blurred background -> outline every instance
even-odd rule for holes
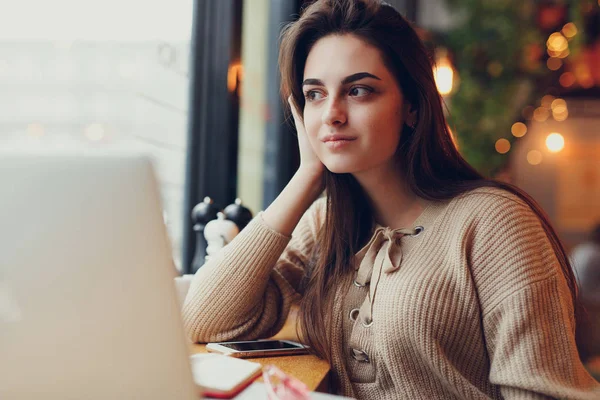
[[[165,219],[173,246],[174,260],[181,272],[191,272],[195,243],[191,209],[207,195],[222,209],[238,197],[255,213],[269,205],[290,178],[298,163],[296,139],[284,118],[277,74],[277,49],[280,27],[295,18],[305,1],[295,0],[183,0],[176,1],[106,0],[100,2],[85,0],[0,0],[0,149],[67,149],[134,150],[149,153],[154,157],[162,191]],[[387,0],[414,23],[435,60],[435,77],[448,107],[448,120],[460,151],[483,174],[513,183],[527,191],[544,207],[569,251],[586,239],[588,233],[600,220],[600,0]]]

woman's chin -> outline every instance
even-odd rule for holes
[[[343,163],[338,163],[340,162],[336,163],[325,163],[326,168],[331,172],[337,174],[352,173],[357,172],[357,168],[355,164]]]

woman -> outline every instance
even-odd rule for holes
[[[577,278],[579,291],[579,300],[583,312],[578,315],[577,324],[577,334],[576,338],[581,359],[586,362],[595,357],[600,357],[600,242],[600,223],[594,227],[586,241],[574,248],[570,258]]]
[[[199,342],[269,337],[283,326],[292,302],[300,300],[300,336],[316,354],[331,362],[335,391],[360,399],[439,398],[598,398],[600,388],[580,364],[575,343],[574,303],[576,290],[573,274],[561,245],[539,207],[526,195],[510,186],[483,179],[458,153],[447,127],[427,52],[410,25],[390,5],[372,0],[320,0],[306,8],[299,20],[285,28],[279,52],[283,94],[289,101],[298,133],[301,161],[299,169],[277,199],[245,228],[235,240],[196,274],[184,307],[184,320],[191,339]],[[327,197],[316,200],[324,188]]]

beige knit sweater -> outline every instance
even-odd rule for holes
[[[355,257],[355,285],[337,284],[333,313],[326,320],[333,353],[332,371],[342,394],[362,399],[540,399],[551,398],[600,399],[600,386],[584,369],[579,360],[574,339],[573,307],[569,291],[551,246],[536,216],[528,206],[511,194],[495,189],[478,189],[447,202],[430,203],[410,229],[400,230],[378,227],[369,243]],[[292,303],[303,294],[297,292],[319,228],[325,219],[324,201],[320,198],[305,214],[290,239],[269,228],[259,215],[217,256],[198,271],[193,281],[184,306],[184,321],[191,340],[200,342],[263,338],[273,335],[283,326]],[[425,228],[418,235],[416,225]]]

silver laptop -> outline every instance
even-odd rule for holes
[[[183,330],[173,282],[175,273],[162,216],[158,191],[150,161],[140,156],[22,154],[0,153],[0,361],[0,399],[20,400],[117,399],[197,399],[188,360],[188,349]]]

